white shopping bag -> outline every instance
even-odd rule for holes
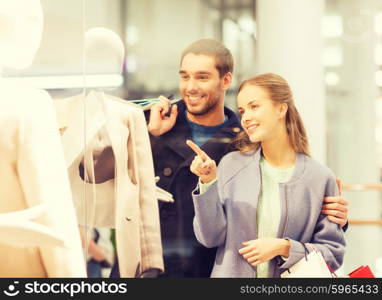
[[[314,250],[309,253],[305,245],[303,244],[305,251],[305,256],[290,268],[281,274],[281,278],[332,278],[333,276],[332,272],[329,269],[320,251]]]

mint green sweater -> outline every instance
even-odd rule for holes
[[[257,212],[257,216],[258,238],[267,237],[277,237],[277,233],[281,216],[281,205],[279,193],[279,183],[284,183],[289,181],[295,168],[282,169],[271,166],[263,157],[260,158],[260,164],[262,183],[260,195]],[[269,262],[265,262],[257,266],[257,277],[268,277]]]

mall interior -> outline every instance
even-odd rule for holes
[[[235,64],[232,85],[226,94],[225,105],[237,112],[236,102],[237,88],[242,81],[259,74],[271,72],[282,75],[290,84],[296,103],[307,130],[312,157],[332,170],[342,183],[342,196],[348,203],[348,227],[345,233],[346,249],[343,263],[337,273],[342,276],[363,265],[368,265],[376,277],[382,277],[382,1],[372,0],[138,0],[41,0],[43,15],[43,29],[41,42],[31,65],[24,69],[3,68],[0,79],[4,85],[28,86],[46,91],[54,103],[79,95],[85,95],[93,91],[140,104],[138,99],[156,99],[161,95],[179,100],[179,68],[180,56],[184,48],[196,40],[208,38],[222,42],[233,54]],[[115,230],[94,224],[98,243],[105,255],[102,271],[93,277],[108,277],[115,257]],[[114,32],[122,41],[125,52],[122,57],[110,57],[110,46],[96,41],[92,53],[86,40],[92,30],[102,28]],[[94,116],[88,114],[76,133],[80,142],[82,134],[89,134],[87,128]],[[94,204],[81,194],[85,208]],[[85,253],[86,260],[91,261],[90,253]],[[84,216],[85,223],[91,217]]]

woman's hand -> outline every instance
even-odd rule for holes
[[[239,252],[247,262],[253,266],[256,266],[260,264],[268,261],[274,258],[275,256],[280,255],[287,257],[289,257],[289,253],[290,243],[288,240],[276,238],[261,238],[254,240],[246,241],[242,243],[245,247],[241,248]]]
[[[190,167],[190,171],[200,178],[203,184],[204,183],[208,183],[215,179],[216,177],[216,169],[217,169],[215,161],[213,160],[203,151],[194,143],[190,140],[187,140],[186,143],[197,155],[195,157]]]

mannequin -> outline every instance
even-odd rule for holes
[[[85,74],[87,75],[103,73],[120,74],[123,70],[123,66],[125,54],[124,45],[118,34],[111,30],[103,27],[94,27],[86,31],[84,35],[85,59]]]
[[[163,272],[163,263],[158,210],[153,165],[149,138],[142,109],[137,105],[130,104],[122,99],[107,94],[102,90],[92,90],[87,95],[83,94],[55,101],[61,127],[63,145],[79,224],[86,228],[101,227],[115,228],[117,249],[121,277],[145,277],[149,274]],[[92,28],[85,32],[85,58],[86,74],[105,72],[102,66],[104,62],[108,73],[121,73],[124,59],[124,46],[119,36],[114,32],[105,28]],[[81,133],[86,131],[86,139]],[[86,114],[86,122],[83,118]]]
[[[7,233],[12,236],[0,240],[0,277],[82,277],[86,275],[80,239],[75,216],[60,138],[56,129],[57,121],[49,94],[44,91],[15,85],[11,86],[3,84],[1,78],[1,70],[5,68],[23,69],[30,66],[41,41],[43,18],[40,0],[0,0],[0,166],[0,220],[2,237]]]
[[[16,0],[14,1],[0,0],[0,14],[1,12],[0,35],[1,44],[0,51],[0,68],[6,67],[16,69],[23,69],[30,66],[37,51],[40,45],[42,35],[43,19],[41,4],[37,0],[28,1]]]

